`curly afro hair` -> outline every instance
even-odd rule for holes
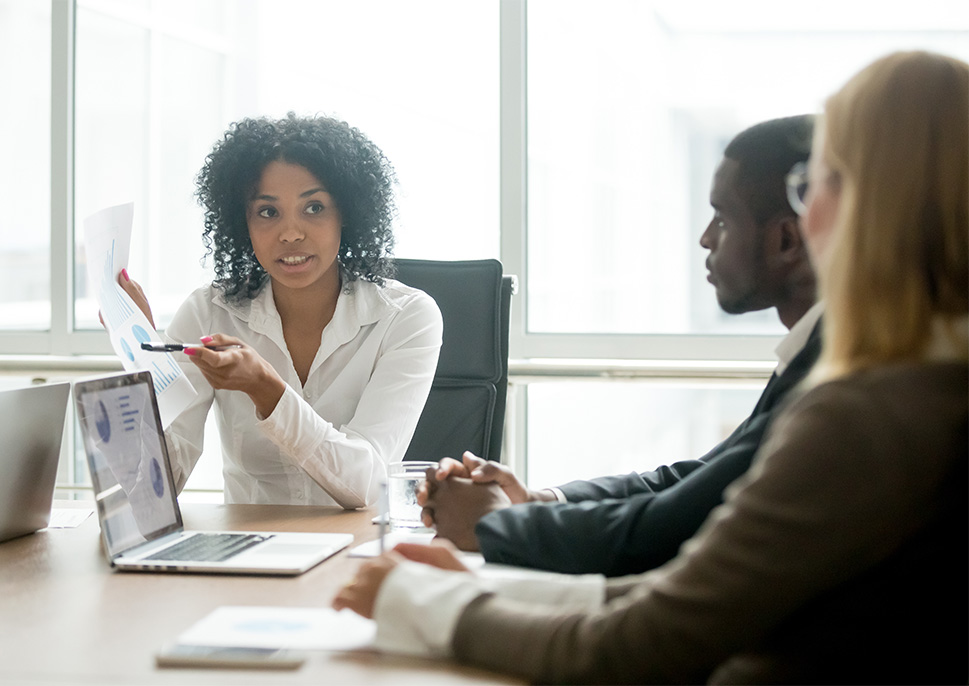
[[[292,112],[282,119],[247,118],[233,124],[216,144],[196,178],[196,195],[205,212],[203,239],[207,255],[213,255],[217,285],[229,299],[252,299],[266,282],[267,274],[255,257],[248,230],[246,210],[264,169],[270,162],[281,161],[302,166],[321,181],[335,201],[343,219],[339,259],[345,285],[360,278],[381,285],[394,274],[392,255],[394,241],[392,227],[396,214],[394,197],[395,171],[380,149],[358,130],[341,121],[325,117],[298,117]]]

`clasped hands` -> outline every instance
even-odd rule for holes
[[[516,504],[542,499],[523,485],[507,466],[481,459],[466,450],[460,462],[448,457],[442,458],[436,471],[429,469],[426,479],[418,490],[417,501],[422,507],[422,520],[425,526],[435,529],[438,537],[448,539],[462,551],[478,551],[478,544],[474,532],[475,526],[480,519],[491,512]]]

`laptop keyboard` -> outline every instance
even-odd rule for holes
[[[149,560],[216,562],[225,560],[272,537],[271,535],[201,533],[200,533],[194,535],[144,559]]]

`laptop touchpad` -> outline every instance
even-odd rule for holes
[[[270,542],[261,546],[255,551],[260,555],[304,555],[309,551],[316,551],[320,550],[320,545],[309,545],[278,542]]]

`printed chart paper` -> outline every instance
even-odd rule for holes
[[[88,263],[88,287],[97,299],[103,320],[115,352],[119,356],[126,371],[147,369],[151,372],[163,426],[167,428],[197,394],[171,354],[143,351],[140,346],[142,342],[162,342],[160,337],[142,312],[118,283],[118,276],[128,263],[133,212],[133,202],[103,209],[84,220],[85,246]]]
[[[310,649],[341,651],[371,647],[376,631],[375,623],[348,610],[336,611],[330,608],[307,608],[252,606],[222,606],[204,617],[177,638],[179,644],[231,647]]]

